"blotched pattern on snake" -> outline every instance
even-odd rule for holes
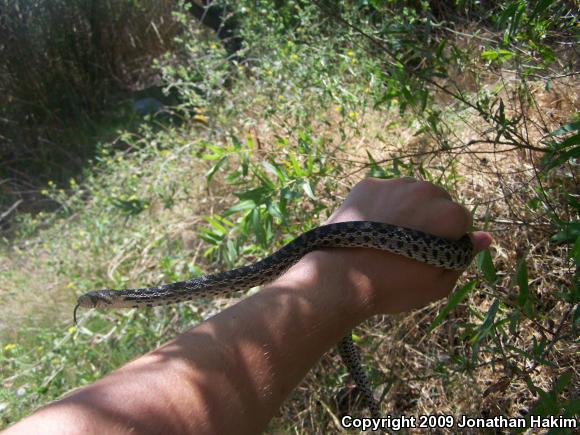
[[[150,307],[176,303],[195,298],[210,297],[245,290],[271,281],[280,276],[306,254],[317,249],[360,247],[379,249],[398,254],[441,268],[457,270],[464,270],[472,260],[473,247],[469,235],[464,235],[459,241],[452,241],[415,230],[378,222],[364,221],[353,221],[324,225],[304,233],[277,251],[256,263],[228,271],[204,276],[190,280],[154,287],[120,290],[104,290],[89,292],[79,297],[75,313],[79,307],[92,308],[136,308],[145,306]],[[364,398],[372,417],[380,417],[380,408],[374,397],[367,377],[361,365],[360,355],[355,347],[350,334],[341,340],[338,346],[339,353]]]

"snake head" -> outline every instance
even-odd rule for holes
[[[80,296],[77,301],[78,306],[85,308],[101,308],[106,307],[112,304],[112,300],[109,290],[101,290],[99,291],[92,291]]]
[[[79,307],[88,308],[99,308],[106,307],[112,304],[112,300],[109,290],[101,290],[99,291],[95,291],[89,292],[80,296],[77,301],[77,305],[75,307],[73,315],[75,324],[77,323],[77,318],[76,314]]]

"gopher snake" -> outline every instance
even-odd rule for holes
[[[419,231],[378,222],[360,221],[354,221],[329,224],[318,227],[301,235],[280,249],[257,263],[231,270],[184,281],[155,287],[120,290],[103,290],[89,292],[79,297],[74,312],[75,321],[78,307],[93,308],[136,308],[144,306],[150,307],[176,303],[198,297],[214,296],[248,289],[271,281],[280,276],[306,254],[317,249],[330,248],[364,247],[384,250],[439,267],[448,269],[461,270],[465,269],[471,261],[473,247],[469,236],[465,235],[458,241],[451,241]],[[338,346],[339,353],[361,392],[373,418],[380,416],[379,407],[373,396],[367,377],[361,366],[360,356],[353,344],[351,334],[342,339]]]

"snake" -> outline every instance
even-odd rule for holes
[[[149,307],[173,304],[196,298],[214,297],[241,291],[268,283],[280,276],[309,252],[320,249],[335,248],[373,248],[397,254],[444,269],[461,271],[467,268],[473,257],[473,246],[470,237],[466,234],[458,240],[451,240],[413,229],[381,222],[365,221],[350,221],[323,225],[305,232],[278,250],[259,261],[249,265],[188,280],[152,287],[118,290],[108,289],[88,292],[78,298],[73,315],[76,324],[78,307],[104,309]],[[380,418],[380,406],[375,398],[366,373],[362,366],[360,353],[354,344],[351,332],[338,342],[338,352],[363,399],[366,407],[373,418]]]

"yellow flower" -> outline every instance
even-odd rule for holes
[[[351,119],[356,119],[358,115],[358,113],[354,111],[350,111],[348,115]]]
[[[299,59],[299,56],[295,54],[292,54],[290,57],[290,59],[294,61]]]
[[[196,122],[203,124],[207,126],[209,125],[209,119],[205,116],[201,114],[197,113],[193,118],[193,121]]]
[[[68,331],[69,334],[74,334],[72,333],[76,332],[77,328],[74,326],[70,326],[72,327],[69,327],[67,331]]]
[[[354,56],[354,52],[351,50],[350,50],[346,52],[347,56],[352,57]]]
[[[210,43],[210,48],[215,50],[216,48],[217,50],[217,44],[213,43],[211,45]]]
[[[15,343],[9,343],[4,346],[4,350],[8,352],[13,350],[17,347]]]

